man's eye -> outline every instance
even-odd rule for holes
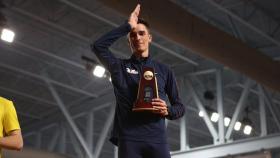
[[[144,34],[145,36],[145,32],[144,31],[142,32],[143,31],[139,32],[139,35],[143,36]]]
[[[130,37],[135,37],[136,35],[137,34],[132,34],[131,32]]]

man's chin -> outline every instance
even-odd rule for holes
[[[141,56],[144,51],[136,50],[135,49],[134,54],[137,56]]]
[[[140,55],[141,54],[146,50],[142,49],[135,49],[134,52]]]

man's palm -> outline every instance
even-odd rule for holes
[[[138,18],[140,11],[140,5],[139,3],[131,14],[129,18],[128,23],[132,26],[130,27],[135,28],[137,26]]]

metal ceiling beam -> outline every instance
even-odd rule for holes
[[[60,134],[58,129],[59,129],[58,127],[55,131],[54,129],[54,135],[53,133],[52,137],[49,142],[47,149],[51,151],[53,151],[56,145]]]
[[[210,0],[204,0],[207,2],[218,9],[219,10],[225,13],[236,20],[237,21],[239,22],[250,29],[254,31],[260,35],[265,38],[279,47],[280,47],[280,42],[273,38],[256,27],[246,21],[233,13],[229,10],[225,8],[219,4],[214,1]]]
[[[81,12],[89,16],[97,19],[111,26],[115,27],[119,26],[113,22],[98,15],[93,13],[92,12],[81,7],[67,0],[58,0],[61,2]],[[184,56],[169,49],[155,42],[152,42],[151,44],[156,47],[163,50],[164,51],[174,56],[191,64],[196,66],[200,65],[198,63]]]
[[[93,137],[94,133],[94,113],[90,111],[87,115],[87,119],[86,132],[86,140],[90,150],[93,150],[93,143],[94,141],[93,142],[94,135]]]
[[[222,70],[217,70],[216,75],[216,83],[217,99],[217,106],[219,117],[218,123],[219,139],[219,143],[225,143],[225,135],[224,118],[224,111],[223,106],[224,108],[223,93],[223,85],[222,74]]]
[[[48,129],[52,127],[56,128],[54,129],[59,129],[58,124],[57,126],[58,121],[57,121],[58,119],[56,119],[56,122],[55,123],[51,123],[47,125],[39,127],[37,127],[36,126],[35,131],[28,132],[24,132],[24,133],[23,137],[25,138],[30,136],[32,135],[36,135],[37,130],[38,131],[43,132]],[[72,116],[72,119],[75,120],[78,118],[82,117],[88,114],[89,113],[83,112],[85,113],[82,113]],[[110,104],[105,104],[99,107],[98,108],[104,107],[103,108],[111,106],[112,103],[108,103]],[[96,135],[96,131],[95,134],[93,130],[92,132],[92,138],[94,134],[95,135]],[[96,111],[97,108],[96,108],[92,110],[93,112]],[[58,123],[64,122],[60,119],[58,120],[62,121]],[[96,121],[100,121],[102,120],[97,120],[96,118]],[[89,139],[86,135],[87,140]],[[24,131],[26,131],[25,129]],[[89,146],[90,148],[90,145]]]
[[[257,95],[261,95],[261,93],[260,92],[253,89],[250,89],[250,93],[251,92]],[[275,99],[271,98],[273,100],[270,100],[274,103],[276,103],[280,105],[280,101]],[[241,84],[237,84],[237,86],[243,88],[244,90],[245,86]]]
[[[102,148],[105,142],[107,136],[109,132],[109,130],[113,122],[114,118],[115,106],[112,106],[110,110],[110,111],[107,116],[108,116],[108,117],[105,123],[101,133],[98,140],[97,144],[95,148],[94,154],[94,158],[99,158],[99,157],[101,153]],[[115,103],[112,103],[112,105],[115,105]]]
[[[252,83],[250,79],[246,79],[248,80],[246,81],[244,90],[243,90],[238,102],[236,106],[235,111],[233,115],[227,130],[225,137],[226,140],[229,140],[231,136],[234,126],[236,122],[239,118],[241,112],[243,112],[243,110],[245,107],[245,102],[248,96],[250,89],[250,87]]]
[[[187,125],[186,126],[187,119],[185,114],[180,120],[180,150],[183,151],[188,149],[189,147],[189,141],[188,132],[186,127]]]
[[[186,75],[192,76],[203,75],[204,75],[213,73],[217,71],[217,69],[208,69],[206,70],[200,70],[195,72],[191,72]]]
[[[21,14],[30,18],[38,21],[49,26],[54,28],[71,36],[73,36],[81,40],[86,43],[90,43],[92,40],[83,36],[68,29],[51,22],[34,15],[23,10],[19,8],[13,7],[10,9],[17,13]],[[40,49],[25,43],[20,41],[13,42],[21,46],[42,54],[55,59],[71,65],[72,66],[85,70],[85,69],[84,65],[56,55],[53,55],[56,53],[54,53]],[[124,56],[124,54],[114,49],[112,49],[112,52],[119,55],[119,56],[126,57],[128,56]]]
[[[244,36],[239,28],[234,22],[231,16],[227,15],[227,20],[228,20],[234,35],[235,35],[235,37],[240,39],[244,42],[246,42],[246,40]]]
[[[270,111],[272,115],[273,116],[267,115],[268,122],[269,121],[273,121],[271,120],[275,119],[273,120],[277,122],[275,111],[273,111],[273,110],[269,104],[266,105]],[[257,91],[253,89],[250,89],[250,93],[251,92],[256,95],[259,96],[257,97],[264,95],[259,91]],[[280,101],[272,98],[269,99],[271,100],[270,103],[271,103],[280,105]],[[237,87],[243,88],[244,90],[245,86],[243,84],[239,84],[238,82]],[[232,100],[231,100],[228,98],[227,97],[227,101],[231,102],[233,104],[236,102]],[[256,114],[257,114],[259,113],[255,110],[252,111]],[[276,123],[279,124],[279,128],[277,124],[277,129],[278,127],[280,131],[280,123]],[[265,102],[267,103],[266,100]],[[262,88],[263,90],[263,87]]]
[[[199,110],[203,112],[204,116],[203,115],[203,120],[204,120],[213,138],[213,142],[216,143],[218,139],[218,134],[213,124],[210,120],[209,116],[204,106],[203,106],[201,101],[200,100],[193,87],[191,84],[191,83],[187,78],[185,81],[186,85],[190,91],[191,94],[193,98],[195,103]]]
[[[70,30],[67,28],[61,26],[50,21],[45,20],[40,17],[27,12],[19,8],[14,7],[13,6],[12,11],[16,11],[15,12],[25,16],[29,18],[33,19],[42,23],[57,30],[66,34],[77,38],[78,39],[82,40],[82,42],[89,44],[92,42],[92,39],[90,39]],[[115,49],[111,49],[111,50],[113,53],[123,57],[129,57],[118,51]],[[69,62],[70,65],[81,67],[78,65],[75,64],[77,63],[73,63]],[[52,54],[48,55],[51,57],[55,57],[56,58],[53,54],[51,55]],[[67,60],[68,59],[64,59],[63,61]],[[47,55],[49,54],[44,54]]]
[[[207,137],[212,138],[210,133],[206,131],[198,129],[193,127],[187,126],[187,129],[185,130],[189,130],[200,135],[200,136],[204,136]],[[169,121],[169,124],[172,125],[177,128],[178,126],[179,128],[180,124],[174,121]],[[176,141],[179,143],[180,140]]]
[[[57,81],[49,79],[49,81],[53,84],[75,92],[80,94],[87,95],[87,96],[95,98],[99,96],[98,95],[90,93],[91,92],[87,92],[83,90],[73,87],[69,85],[67,85],[63,83],[61,83]],[[1,67],[17,72],[25,75],[28,76],[41,80],[45,81],[45,77],[38,75],[34,73],[29,72],[15,67],[7,65],[0,63],[0,67]]]
[[[77,146],[78,142],[76,138],[76,136],[75,138],[73,132],[70,131],[69,134],[70,138],[72,143],[71,142],[73,149],[74,149],[76,153],[79,158],[82,158],[84,155],[81,150],[80,147],[81,146]]]
[[[71,128],[78,139],[80,143],[84,149],[86,153],[89,158],[93,158],[93,155],[91,151],[88,147],[85,140],[82,135],[72,118],[69,112],[66,108],[64,104],[59,95],[53,86],[50,80],[49,80],[47,75],[45,74],[46,75],[44,79],[44,80],[48,86],[49,89],[51,93],[56,101],[58,105],[58,106],[65,117]]]
[[[10,8],[9,9],[15,12],[23,15],[33,19],[47,25],[60,31],[72,36],[81,40],[84,42],[88,42],[91,41],[87,38],[83,36],[81,36],[81,35],[63,27],[49,21],[41,18],[39,16],[33,15],[33,14],[23,10],[14,6]]]
[[[114,158],[118,158],[118,147],[116,146],[114,146]]]
[[[266,109],[265,104],[264,95],[260,95],[258,96],[259,102],[259,109],[260,117],[261,135],[259,136],[266,136],[267,134],[267,126],[266,113]],[[258,84],[258,90],[260,94],[264,94],[262,93],[262,89],[261,85]]]
[[[280,148],[280,134],[275,134],[277,135],[272,135],[268,136],[249,139],[237,141],[231,142],[233,143],[228,143],[220,145],[213,145],[191,149],[192,150],[181,152],[183,151],[173,152],[171,154],[172,158],[203,158],[212,158],[225,157],[233,155],[260,151],[269,149]]]
[[[63,71],[68,72],[77,76],[79,76],[83,77],[87,79],[93,79],[85,75],[81,75],[81,73],[79,73],[71,69],[71,70],[68,69],[62,66],[58,65],[54,63],[52,63],[41,58],[36,57],[31,55],[31,53],[28,53],[22,50],[16,50],[20,48],[18,48],[12,47],[8,45],[0,45],[1,48],[2,46],[4,50],[5,49],[9,52],[16,53],[16,54],[30,58],[37,62],[39,62],[41,64],[43,63],[51,67],[54,67]],[[51,52],[40,49],[38,50],[43,50],[40,52],[35,51],[38,49],[38,48],[31,46],[27,44],[25,44],[19,41],[21,43],[30,47],[31,48],[36,48],[34,49],[30,49],[37,52],[35,53],[40,53],[42,52],[43,55],[45,55],[45,52],[52,54],[54,52]],[[53,54],[55,56],[54,59],[59,59],[57,60],[62,61],[58,58],[62,58]],[[73,60],[74,64],[75,62]],[[76,63],[76,64],[80,64],[78,63]],[[16,41],[15,42],[16,44]],[[48,57],[48,54],[47,55]],[[84,69],[85,71],[85,68]]]
[[[276,108],[274,104],[271,102],[271,98],[263,88],[264,87],[261,87],[260,92],[261,92],[260,95],[261,93],[260,97],[261,96],[264,98],[265,102],[269,109],[275,122],[278,129],[279,131],[280,129],[280,123],[278,108]]]
[[[92,111],[97,111],[108,107],[112,105],[112,101],[114,100],[114,95],[113,93],[109,93],[107,94],[102,96],[95,99],[91,102],[89,102],[81,108],[80,106],[74,106],[73,108],[69,109],[69,111],[73,117],[76,117],[76,115],[80,115],[81,113],[85,114],[85,112]],[[56,123],[57,121],[62,119],[61,113],[62,112],[58,111],[54,113],[53,112],[52,117],[48,117],[42,121],[31,124],[24,127],[23,128],[24,131],[34,131],[32,130],[37,129],[40,127]]]
[[[72,100],[70,104],[68,104],[68,108],[71,109],[73,106],[82,105],[87,102],[93,99],[91,98],[93,97],[86,96],[82,96],[84,97],[79,97],[79,98],[73,101]],[[55,108],[57,109],[51,109],[48,111],[46,111],[43,115],[42,113],[42,117],[46,117],[45,118],[51,115],[52,116],[54,116],[55,113],[58,113],[59,109]]]
[[[60,127],[60,132],[59,130],[60,134],[58,147],[58,151],[63,154],[65,154],[66,148],[66,134],[67,134],[65,125],[61,124]]]
[[[40,49],[33,46],[29,45],[17,40],[18,41],[13,42],[16,44],[23,47],[28,49],[39,53],[47,56],[62,62],[66,63],[70,65],[81,69],[85,71],[85,66],[81,64],[70,60],[59,56],[57,55],[53,55],[56,53],[54,53]]]
[[[180,150],[186,150],[190,148],[189,139],[189,131],[191,130],[187,130],[187,127],[190,126],[189,123],[189,121],[187,117],[187,114],[185,114],[180,120]],[[190,100],[191,96],[188,96],[186,89],[188,88],[185,86],[184,77],[180,77],[182,78],[179,78],[178,87],[182,87],[178,90],[180,90],[180,96],[182,101],[185,106],[185,108],[189,107],[188,104],[189,103],[188,100],[189,98]]]
[[[4,91],[17,95],[27,98],[29,98],[29,99],[37,101],[44,104],[44,105],[48,105],[57,106],[55,103],[44,99],[38,98],[40,97],[33,96],[28,94],[13,90],[10,88],[0,87],[0,90],[3,91]]]

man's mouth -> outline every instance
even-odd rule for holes
[[[144,43],[136,43],[136,46],[139,46],[143,44]]]

